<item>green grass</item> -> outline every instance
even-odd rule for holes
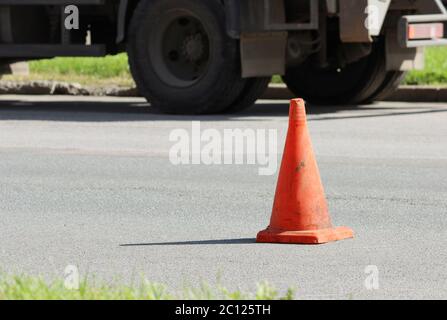
[[[426,64],[424,70],[417,70],[409,72],[405,80],[405,84],[422,85],[427,85],[431,84],[442,85],[447,85],[447,47],[435,47],[426,49]]]
[[[267,300],[274,300],[279,299],[286,300],[290,300],[294,298],[294,291],[290,288],[285,295],[280,295],[276,289],[266,283],[258,284],[255,292],[251,293],[243,292],[238,290],[231,291],[219,285],[212,287],[206,284],[202,284],[197,287],[186,287],[180,292],[171,292],[164,285],[142,281],[140,285],[130,286],[125,285],[96,283],[85,280],[80,281],[79,290],[70,290],[65,287],[63,280],[58,280],[49,282],[40,277],[22,276],[12,276],[4,275],[0,277],[0,300],[115,300],[168,300],[175,299],[198,300],[212,300],[216,299],[233,300],[244,300],[248,299]]]
[[[107,56],[103,58],[59,58],[29,61],[30,75],[26,77],[20,76],[5,76],[4,80],[50,80],[70,82],[77,82],[86,85],[102,86],[107,85],[130,86],[134,85],[129,69],[127,55],[125,54],[121,54],[114,56]]]
[[[117,77],[126,77],[130,76],[129,73],[128,60],[126,54],[120,54],[115,56],[107,56],[103,58],[56,58],[48,60],[39,60],[30,62],[30,72],[32,73],[45,75],[56,75],[69,76],[74,75],[93,76],[101,79]]]
[[[113,84],[121,86],[128,86],[133,85],[133,81],[129,71],[128,63],[126,54],[120,54],[116,56],[108,56],[104,58],[57,58],[49,60],[40,60],[30,62],[30,75],[27,79],[38,80],[54,80],[72,82],[78,82],[85,85],[108,85]],[[426,69],[419,71],[413,71],[409,72],[404,82],[405,84],[424,85],[432,84],[439,85],[447,85],[447,47],[435,47],[426,49]],[[6,76],[5,80],[24,80],[24,77]],[[273,76],[272,83],[281,83],[282,81],[279,76]]]

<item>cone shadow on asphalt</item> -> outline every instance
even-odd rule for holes
[[[230,239],[208,240],[185,241],[169,242],[162,242],[146,243],[124,244],[120,244],[120,247],[146,246],[170,246],[193,245],[219,245],[252,244],[256,244],[256,238],[237,238],[235,239]]]

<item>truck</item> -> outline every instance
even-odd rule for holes
[[[313,104],[333,105],[342,104],[357,105],[383,99],[397,87],[408,70],[424,68],[424,47],[446,44],[445,24],[447,20],[447,13],[444,0],[0,0],[0,64],[9,64],[14,62],[65,56],[103,56],[127,51],[131,72],[140,94],[147,99],[152,107],[169,114],[210,114],[238,112],[252,105],[265,91],[273,75],[280,75],[293,94]]]

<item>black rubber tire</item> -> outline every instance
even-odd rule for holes
[[[239,96],[233,104],[229,107],[224,110],[225,113],[237,113],[247,109],[254,105],[257,99],[262,96],[268,87],[269,83],[270,83],[271,79],[270,77],[265,77],[261,78],[250,78],[246,79],[246,82],[244,88]]]
[[[398,88],[404,79],[406,75],[406,72],[388,72],[388,74],[385,80],[382,84],[380,88],[371,96],[369,98],[367,102],[371,103],[375,101],[382,101],[392,95]]]
[[[128,39],[128,52],[130,69],[139,91],[150,103],[154,107],[164,113],[177,114],[208,114],[221,112],[235,101],[244,88],[246,82],[241,77],[240,54],[238,41],[230,38],[226,33],[224,9],[220,0],[142,0],[138,5],[132,18]],[[207,67],[203,75],[190,85],[180,87],[163,80],[157,67],[152,58],[157,50],[162,51],[161,46],[157,44],[164,34],[160,36],[160,26],[166,18],[168,12],[180,12],[188,15],[200,22],[206,35],[209,47]]]
[[[403,76],[403,73],[399,71],[386,71],[385,56],[383,41],[379,41],[374,44],[372,52],[369,56],[346,66],[340,70],[333,68],[317,69],[310,64],[305,64],[296,68],[287,70],[286,75],[282,78],[288,87],[296,96],[301,97],[312,104],[321,105],[331,105],[348,104],[352,105],[370,103],[390,93],[396,88]]]

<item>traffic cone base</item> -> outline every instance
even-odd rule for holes
[[[278,243],[301,244],[322,244],[355,237],[353,231],[347,227],[335,227],[337,228],[332,228],[316,230],[302,231],[289,231],[275,230],[268,228],[265,230],[258,233],[256,240],[259,243]]]

